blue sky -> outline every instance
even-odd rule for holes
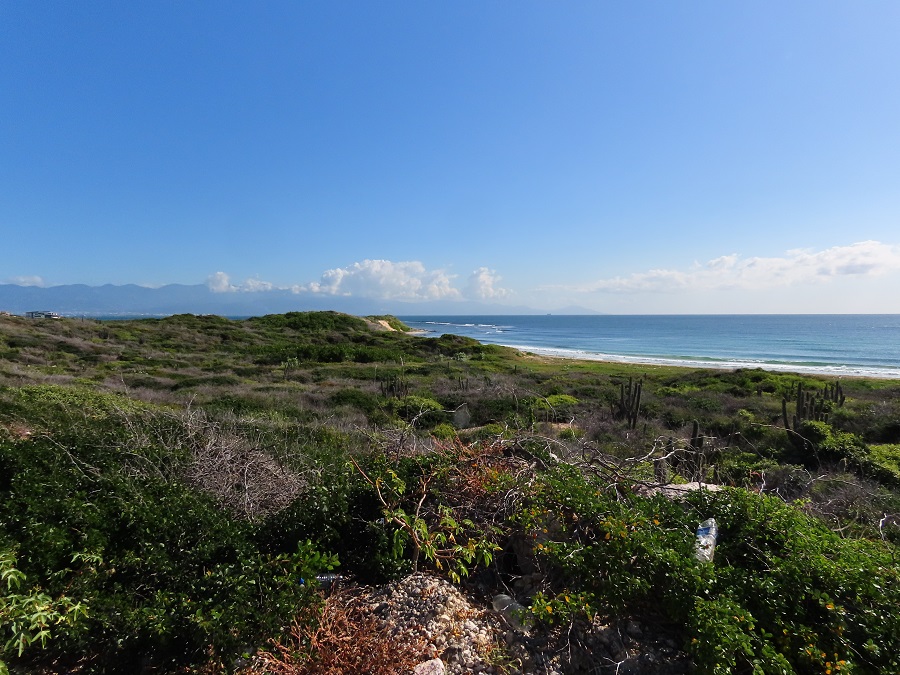
[[[255,293],[291,287],[299,298],[327,294],[407,301],[469,299],[552,310],[570,304],[610,313],[900,312],[900,2],[795,2],[345,2],[0,2],[0,282],[39,285],[208,283],[216,292]]]

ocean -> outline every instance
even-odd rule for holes
[[[481,342],[508,346],[542,355],[621,362],[731,369],[753,368],[814,374],[900,379],[900,315],[620,315],[574,316],[552,315],[505,316],[400,316],[411,327],[437,335],[452,333],[474,338]]]

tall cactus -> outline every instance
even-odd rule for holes
[[[840,381],[836,381],[834,384],[826,384],[824,388],[823,397],[828,400],[837,403],[838,407],[843,407],[845,400],[845,396]]]
[[[824,392],[811,392],[804,389],[802,383],[797,383],[794,411],[792,418],[788,418],[788,402],[785,396],[782,400],[782,418],[785,429],[796,432],[800,424],[805,421],[815,421],[828,422],[829,412],[825,401],[837,401],[840,406],[843,402],[843,392],[839,388],[839,383],[832,393],[827,384]],[[794,391],[793,385],[790,392]]]
[[[409,381],[402,377],[397,375],[389,375],[386,379],[380,381],[381,394],[386,397],[401,398],[408,395],[409,391]]]
[[[828,422],[831,406],[836,403],[840,408],[846,399],[839,381],[825,386],[822,392],[804,390],[801,382],[796,384],[796,394],[794,398],[794,414],[789,418],[787,397],[782,397],[782,421],[789,438],[793,444],[803,448],[809,448],[809,443],[798,432],[802,422],[809,421]],[[794,384],[789,393],[794,394]]]
[[[640,407],[642,392],[642,379],[635,383],[632,377],[629,377],[628,385],[620,383],[619,415],[627,420],[630,429],[635,429]]]
[[[700,433],[699,421],[694,420],[692,426],[692,433],[690,443],[691,448],[698,451],[701,450],[704,442],[704,437]]]

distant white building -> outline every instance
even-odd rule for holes
[[[35,319],[57,319],[61,318],[60,315],[55,312],[49,311],[30,311],[25,313],[26,318]]]

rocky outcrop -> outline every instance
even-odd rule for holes
[[[620,675],[681,675],[689,672],[690,660],[680,648],[677,638],[633,620],[608,623],[597,620],[590,624],[576,624],[548,632],[535,629],[528,623],[504,616],[511,600],[493,603],[502,606],[496,611],[487,604],[468,598],[448,582],[426,574],[415,574],[385,586],[366,590],[363,598],[378,621],[397,637],[420,639],[426,646],[420,662],[413,675],[431,675],[472,673],[522,675],[533,673],[552,675],[616,673]]]

